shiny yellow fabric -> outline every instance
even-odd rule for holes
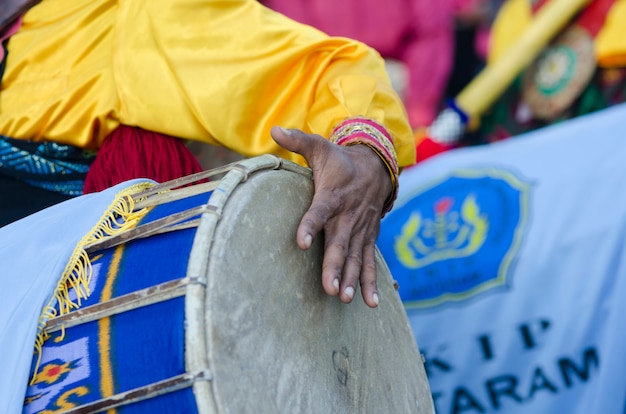
[[[616,0],[606,17],[605,24],[595,38],[595,53],[600,66],[609,68],[626,66],[626,0]],[[502,6],[492,27],[489,57],[489,62],[495,61],[501,57],[507,49],[523,32],[530,24],[532,20],[531,4],[529,0],[507,0]]]
[[[25,15],[23,28],[10,39],[7,66],[0,94],[0,133],[20,139],[50,140],[96,150],[107,134],[121,123],[193,140],[222,145],[247,156],[271,152],[303,164],[301,157],[280,149],[271,139],[269,131],[273,125],[301,129],[328,137],[334,125],[349,116],[365,116],[381,122],[394,137],[400,165],[414,164],[415,152],[412,133],[402,102],[391,86],[380,55],[360,43],[342,38],[331,38],[312,28],[298,24],[250,0],[44,0]]]
[[[598,34],[596,40],[596,54],[598,58],[599,66],[607,68],[626,67],[626,0],[616,0],[607,17],[606,23],[603,28]]]

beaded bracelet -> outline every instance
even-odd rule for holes
[[[392,192],[385,202],[383,209],[382,216],[392,209],[394,203],[398,193],[398,177],[399,171],[396,152],[393,144],[393,140],[385,128],[375,121],[363,117],[347,118],[334,128],[329,141],[341,146],[348,146],[360,144],[365,145],[372,149],[381,159],[384,163],[390,175],[392,183]]]

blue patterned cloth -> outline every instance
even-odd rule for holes
[[[49,303],[62,274],[80,241],[98,224],[120,191],[147,180],[134,180],[117,185],[99,193],[94,193],[74,198],[41,211],[0,229],[0,277],[4,283],[0,293],[0,348],[5,355],[12,355],[5,362],[4,369],[0,376],[0,412],[4,414],[16,414],[22,412],[39,320],[42,311]]]
[[[30,375],[35,377],[26,392],[23,414],[60,412],[171,378],[185,373],[185,298],[179,297],[145,306],[139,306],[106,318],[65,329],[64,335],[57,333],[44,342],[40,366],[36,367],[34,357]],[[139,239],[111,248],[96,252],[92,256],[93,275],[90,285],[91,296],[82,303],[83,307],[103,302],[185,276],[196,229],[190,228]],[[116,408],[115,412],[120,414],[165,413],[197,413],[198,409],[193,389],[189,387],[158,396]],[[159,205],[142,218],[140,224],[148,223],[208,202],[210,192]]]
[[[71,196],[77,196],[82,194],[85,177],[91,163],[95,157],[95,153],[87,151],[68,145],[62,145],[50,142],[37,143],[28,141],[13,139],[0,135],[0,173],[10,176],[36,187]]]

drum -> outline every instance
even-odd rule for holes
[[[374,310],[366,306],[359,293],[351,305],[324,293],[320,278],[323,242],[320,237],[308,251],[300,251],[295,242],[296,227],[312,200],[313,186],[311,171],[270,155],[250,159],[160,185],[135,195],[135,209],[149,209],[136,227],[87,246],[93,272],[90,297],[76,311],[47,321],[48,335],[26,395],[24,412],[88,412],[165,413],[433,413],[434,408],[422,360],[397,291],[382,257],[376,252],[380,306]]]

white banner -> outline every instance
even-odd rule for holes
[[[626,105],[622,105],[488,146],[460,149],[437,157],[404,171],[400,179],[400,194],[395,207],[383,221],[378,244],[398,285],[417,341],[424,356],[438,414],[477,413],[586,414],[625,413],[626,394]]]

